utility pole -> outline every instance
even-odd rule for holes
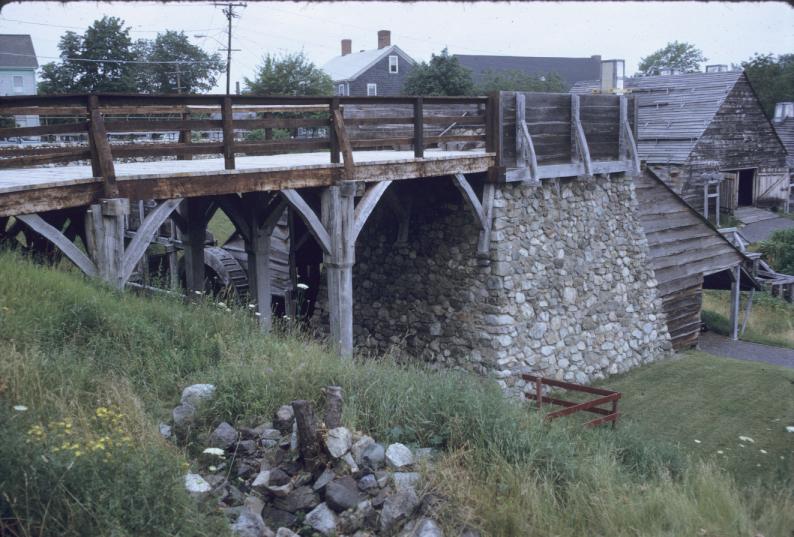
[[[215,3],[215,7],[223,7],[223,12],[228,21],[227,42],[226,83],[226,94],[230,96],[230,90],[231,86],[230,81],[230,69],[232,54],[232,20],[240,16],[234,12],[234,7],[246,7],[246,4],[241,2],[235,3],[228,2],[230,3]],[[234,49],[235,51],[239,51],[241,49]]]
[[[177,93],[180,94],[182,93],[181,78],[180,64],[178,62],[176,65],[176,71],[177,89]]]

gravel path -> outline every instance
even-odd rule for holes
[[[726,337],[710,332],[705,332],[700,335],[699,349],[713,355],[751,361],[762,362],[794,369],[794,349],[790,349],[742,341],[734,341]]]

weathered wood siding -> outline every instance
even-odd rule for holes
[[[726,269],[742,262],[743,258],[727,240],[650,171],[646,171],[635,179],[635,186],[640,212],[640,220],[648,240],[652,266],[658,283],[658,293],[662,300],[669,330],[675,349],[682,349],[695,345],[699,334],[703,276]]]
[[[703,203],[704,172],[757,168],[760,176],[771,178],[779,173],[786,167],[786,151],[765,115],[756,95],[744,74],[742,74],[695,145],[684,166],[684,176],[685,180],[681,194],[690,205],[701,210]],[[778,187],[763,195],[767,198],[784,199],[782,190]],[[757,193],[762,194],[765,190],[759,183]]]

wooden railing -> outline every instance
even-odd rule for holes
[[[223,155],[225,169],[234,170],[236,156],[328,151],[330,163],[341,163],[348,178],[355,166],[353,151],[380,149],[412,150],[415,158],[424,158],[427,148],[454,149],[480,148],[495,155],[491,181],[538,181],[548,178],[630,171],[639,172],[635,140],[634,100],[621,96],[502,92],[485,97],[289,97],[238,95],[130,95],[118,94],[0,97],[0,117],[39,116],[42,125],[0,128],[0,140],[29,139],[0,149],[0,168],[15,168],[90,160],[95,173],[113,178],[113,162],[125,159],[169,157],[186,160],[201,155]]]
[[[353,166],[352,150],[412,146],[416,158],[424,157],[425,148],[445,143],[465,141],[486,145],[485,115],[460,118],[460,107],[486,110],[487,97],[300,97],[140,95],[95,95],[0,97],[0,116],[34,115],[40,117],[41,126],[0,128],[0,140],[29,139],[0,151],[0,168],[12,168],[90,160],[96,171],[112,172],[108,165],[115,159],[142,157],[170,157],[189,159],[197,155],[223,155],[226,169],[234,169],[237,155],[267,155],[297,152],[329,151],[331,163],[344,163],[345,167]],[[452,130],[440,135],[434,131],[454,123],[469,130],[465,135]],[[146,133],[152,140],[143,143],[133,140],[135,133]],[[157,140],[160,133],[172,133],[172,142]],[[63,135],[72,135],[72,141],[61,143]],[[409,133],[399,130],[407,125]]]
[[[544,404],[550,404],[564,407],[562,409],[550,412],[544,415],[544,419],[548,421],[561,417],[568,416],[578,412],[587,412],[601,416],[585,423],[585,427],[592,427],[606,423],[611,423],[613,428],[619,417],[618,402],[622,395],[620,392],[557,380],[523,373],[522,378],[534,386],[534,393],[528,391],[525,395],[527,399],[536,401],[537,410],[542,410]],[[556,388],[598,396],[596,398],[581,402],[564,400],[559,398],[543,395],[544,386]],[[603,405],[609,405],[608,409],[600,407]]]

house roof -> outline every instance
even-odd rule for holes
[[[651,162],[683,163],[718,111],[728,94],[743,74],[740,70],[715,73],[694,73],[660,76],[626,78],[624,85],[638,100],[638,151],[642,159]],[[584,94],[600,90],[600,81],[594,80],[576,83],[570,92]]]
[[[565,82],[569,88],[578,81],[598,79],[600,75],[601,63],[601,56],[596,55],[586,58],[506,56],[490,55],[462,55],[456,54],[455,56],[463,67],[470,69],[475,83],[481,82],[486,72],[500,72],[514,70],[537,76],[556,72]]]
[[[773,125],[778,135],[785,147],[787,152],[787,160],[788,166],[794,168],[794,118],[788,117],[781,121],[774,121]]]
[[[323,66],[323,70],[330,76],[333,81],[343,81],[354,80],[373,65],[379,61],[384,57],[391,54],[397,54],[412,65],[416,62],[396,45],[392,45],[384,48],[368,50],[335,57],[328,62]]]
[[[38,68],[38,64],[31,37],[30,35],[12,34],[0,34],[0,67],[7,68]]]

